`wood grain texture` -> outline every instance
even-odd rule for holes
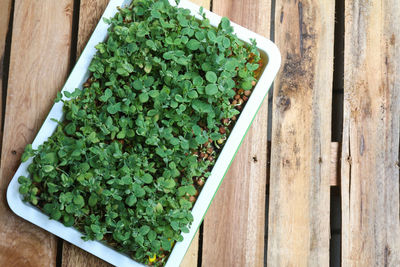
[[[336,186],[340,185],[341,163],[341,143],[339,142],[331,142],[330,149],[330,177],[329,182],[330,186]],[[269,142],[268,140],[268,148],[270,148],[271,144],[270,140]],[[269,168],[268,165],[270,165],[270,161],[267,164],[267,169]],[[270,153],[270,149],[268,149],[268,153]],[[269,183],[269,181],[267,178],[267,183]]]
[[[2,119],[3,113],[2,115],[3,111],[2,95],[4,90],[5,90],[3,82],[4,69],[6,68],[4,61],[5,55],[6,39],[9,27],[11,7],[11,0],[0,0],[0,56],[0,119]],[[2,135],[3,133],[2,124],[0,124],[0,149],[1,147]]]
[[[210,6],[211,0],[191,0],[191,2],[203,7],[205,9],[210,10]]]
[[[0,266],[56,266],[56,238],[48,233],[19,218],[9,210],[5,197],[8,184],[14,174],[19,163],[21,154],[26,144],[31,143],[39,128],[42,124],[52,105],[57,91],[61,89],[68,71],[70,48],[73,0],[54,1],[50,0],[30,1],[15,0],[14,19],[10,62],[6,111],[0,174],[0,193],[1,197],[0,208]]]
[[[98,23],[106,7],[110,0],[81,0],[80,3],[78,31],[77,48],[77,58],[81,54],[87,43],[90,37]]]
[[[198,262],[199,248],[199,232],[197,232],[193,239],[193,240],[187,252],[186,253],[184,258],[181,264],[180,263],[180,267],[194,267],[198,266]]]
[[[268,102],[266,98],[242,144],[240,149],[209,209],[204,222],[202,262],[203,267],[216,266],[263,266],[264,260],[265,199],[267,168],[267,124]],[[270,12],[271,4],[269,0],[213,0],[213,11],[219,15],[226,16],[233,21],[265,36],[269,36],[270,22]]]
[[[275,16],[275,41],[282,53],[282,68],[276,79],[274,88],[270,186],[268,244],[267,262],[269,266],[329,266],[329,243],[330,175],[332,84],[334,29],[334,1],[301,0],[297,1],[277,0]]]
[[[399,24],[400,8],[396,0],[381,1],[377,0],[366,1],[348,0],[345,4],[345,59],[344,96],[344,119],[342,167],[342,266],[400,266],[399,184],[400,75],[400,28]]]

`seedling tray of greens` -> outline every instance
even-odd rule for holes
[[[88,66],[89,72],[76,89],[63,90],[54,101],[62,110],[62,117],[49,117],[55,128],[40,144],[27,146],[21,158],[26,172],[17,176],[19,196],[26,204],[68,227],[78,230],[83,241],[95,240],[143,264],[164,267],[175,245],[184,240],[184,235],[189,233],[194,218],[192,208],[212,172],[214,166],[253,90],[267,62],[267,58],[261,55],[255,40],[247,43],[239,39],[227,18],[220,19],[219,23],[212,25],[201,8],[195,18],[189,9],[178,8],[165,0],[135,0],[103,20],[108,25],[107,36],[94,46],[96,50]]]

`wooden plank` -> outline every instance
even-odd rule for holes
[[[268,102],[266,98],[242,144],[205,218],[204,224],[202,262],[203,266],[263,266],[264,260],[265,203],[267,168],[267,124]],[[226,16],[235,22],[261,34],[269,37],[271,1],[262,0],[213,0],[213,11],[222,16]]]
[[[19,218],[10,211],[6,203],[5,194],[9,182],[15,172],[25,145],[31,143],[39,128],[42,124],[50,109],[57,92],[61,89],[68,71],[71,35],[73,0],[52,1],[52,0],[30,1],[15,0],[14,19],[10,62],[6,111],[0,174],[0,194],[2,198],[0,204],[0,266],[56,266],[56,238],[46,232]]]
[[[299,1],[277,0],[275,18],[275,40],[282,53],[282,68],[276,79],[274,88],[270,186],[269,215],[268,249],[267,262],[269,266],[329,266],[329,239],[330,179],[331,123],[334,23],[335,1]]]
[[[4,60],[5,56],[6,38],[9,27],[10,16],[11,8],[11,0],[0,0],[0,7],[2,7],[0,10],[0,122],[2,119],[3,108],[2,98],[3,92],[5,89],[3,86],[3,79],[5,64]],[[1,149],[2,133],[3,135],[2,123],[0,123],[0,147]]]
[[[180,267],[196,267],[198,262],[199,248],[199,232],[197,232],[193,239],[193,240],[187,252],[186,253],[184,258],[181,264],[180,263]]]
[[[330,149],[330,177],[329,182],[330,186],[339,186],[340,184],[340,180],[341,166],[340,168],[341,160],[341,143],[339,142],[331,142]],[[268,143],[268,148],[270,148],[271,144],[270,140]],[[270,163],[269,161],[267,164],[267,169],[269,169]],[[270,153],[270,149],[268,149],[268,153]],[[269,183],[269,181],[267,178],[267,183]]]
[[[210,6],[212,0],[192,0],[190,1],[198,5],[203,7],[205,9],[210,10],[211,6],[211,4]]]
[[[110,0],[80,0],[79,23],[78,28],[77,51],[77,56],[78,58],[85,47],[90,37],[98,23],[106,7]]]
[[[345,4],[345,66],[344,89],[344,119],[342,167],[342,266],[400,266],[399,186],[400,90],[400,51],[399,47],[400,31],[398,20],[400,16],[400,7],[397,0],[382,1],[378,0],[365,1],[347,0]]]

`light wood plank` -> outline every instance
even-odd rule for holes
[[[267,170],[267,122],[268,102],[267,97],[242,144],[231,167],[226,176],[205,218],[203,237],[203,247],[202,262],[204,267],[213,266],[263,266],[264,258],[265,201],[265,197]],[[261,34],[269,37],[271,5],[270,0],[213,0],[213,11],[222,16],[226,16],[235,22]]]
[[[330,180],[329,182],[330,186],[339,186],[340,184],[340,180],[341,168],[340,163],[341,165],[341,143],[339,142],[331,142],[330,149]],[[271,143],[272,142],[268,141],[268,153],[270,153],[270,149]],[[268,161],[267,165],[267,169],[269,168],[270,164]],[[268,179],[266,183],[269,183]]]
[[[194,237],[192,242],[188,250],[185,255],[185,256],[181,264],[180,263],[180,267],[196,267],[198,262],[199,248],[199,230]]]
[[[205,9],[210,10],[210,6],[211,8],[210,4],[212,0],[192,0],[190,1],[198,5],[203,7]]]
[[[400,26],[398,22],[400,15],[400,7],[397,0],[382,1],[378,0],[365,1],[349,0],[345,2],[345,66],[344,89],[344,119],[342,167],[342,266],[400,266],[399,184],[400,72]]]
[[[4,60],[5,56],[6,38],[9,27],[10,16],[11,8],[11,0],[0,0],[0,56],[0,121],[2,118],[3,114],[3,109],[2,96],[4,92],[5,88],[3,86],[3,82],[4,68],[6,68]],[[0,149],[1,147],[2,136],[3,132],[2,125],[0,122]]]
[[[57,91],[61,89],[68,71],[70,48],[73,0],[54,1],[50,0],[30,1],[16,0],[15,5],[13,31],[8,86],[8,90],[1,164],[0,194],[2,198],[0,204],[0,266],[56,266],[56,238],[46,232],[19,218],[10,211],[5,201],[5,192],[9,182],[15,172],[25,145],[31,143],[39,128],[42,124],[52,105]]]
[[[269,215],[268,249],[267,262],[269,266],[329,266],[329,244],[330,174],[332,86],[335,1],[319,1],[315,0],[301,1],[277,0],[275,18],[275,40],[282,53],[282,68],[276,79],[274,88],[270,186]]]

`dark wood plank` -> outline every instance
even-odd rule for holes
[[[344,119],[342,165],[342,266],[400,266],[399,184],[400,92],[400,51],[399,47],[400,33],[400,26],[398,22],[400,15],[400,6],[396,0],[381,1],[377,0],[367,1],[347,0],[345,4],[345,66],[344,89]]]
[[[268,103],[267,98],[262,106],[240,148],[205,218],[204,225],[202,262],[204,266],[263,266],[264,260],[265,199],[267,168],[267,133]],[[271,2],[262,0],[213,0],[213,11],[219,15],[226,16],[235,22],[265,36],[269,36],[270,24]]]
[[[56,238],[44,231],[21,219],[12,213],[6,204],[5,195],[6,189],[18,166],[21,154],[26,144],[31,143],[39,128],[42,124],[52,105],[57,91],[61,89],[68,72],[71,35],[73,0],[54,1],[50,0],[30,1],[15,0],[14,19],[9,73],[7,101],[0,174],[0,195],[2,196],[0,204],[0,223],[1,227],[0,240],[0,266],[56,266]]]
[[[275,16],[275,40],[282,53],[282,68],[275,82],[274,91],[270,185],[269,216],[268,249],[267,261],[269,266],[329,266],[329,242],[330,232],[329,225],[330,191],[329,183],[330,177],[332,85],[335,1],[303,1],[277,0]]]

